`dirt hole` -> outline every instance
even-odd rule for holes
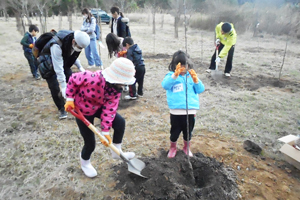
[[[142,171],[142,175],[148,177],[148,180],[134,174],[129,173],[125,162],[114,167],[117,172],[117,182],[116,189],[124,191],[125,195],[125,199],[157,199],[161,200],[165,199],[172,200],[189,200],[193,199],[208,200],[219,200],[221,199],[226,200],[237,199],[239,195],[238,187],[236,183],[236,176],[234,170],[217,161],[213,158],[207,157],[200,153],[196,153],[190,160],[191,166],[189,163],[187,157],[182,151],[178,151],[176,157],[172,159],[167,159],[167,152],[161,149],[159,158],[139,158],[146,163],[146,168]]]

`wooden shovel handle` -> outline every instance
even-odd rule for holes
[[[74,110],[69,107],[67,110],[69,112],[74,116],[79,119],[92,131],[102,140],[108,141],[102,134],[93,124],[88,121],[77,107],[74,108]],[[120,151],[112,144],[107,145],[118,155],[120,156]]]

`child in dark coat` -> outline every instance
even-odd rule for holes
[[[135,42],[133,40],[131,37],[126,37],[123,41],[122,43],[123,45],[127,50],[127,58],[133,62],[135,67],[136,73],[135,75],[136,81],[134,84],[129,86],[129,95],[127,95],[123,98],[125,99],[132,100],[137,99],[138,96],[141,97],[143,96],[143,87],[145,72],[146,72],[145,67],[144,60],[142,56],[142,51],[138,45],[133,43]],[[138,89],[136,92],[136,83],[138,83]]]
[[[20,43],[23,45],[24,54],[30,66],[31,72],[34,78],[38,80],[38,79],[42,78],[41,77],[38,72],[38,67],[37,60],[34,56],[32,52],[32,49],[36,40],[36,36],[39,31],[38,27],[34,25],[30,25],[29,28],[29,32],[26,32]]]

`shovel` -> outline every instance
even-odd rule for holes
[[[215,70],[212,70],[212,77],[215,79],[220,78],[218,79],[222,78],[223,72],[222,71],[218,71],[218,62],[216,62],[216,65]],[[216,59],[218,56],[218,51],[219,45],[216,45]]]
[[[146,166],[144,162],[136,158],[130,159],[132,160],[127,159],[121,151],[112,144],[109,144],[109,146],[116,154],[120,156],[121,159],[127,163],[128,167],[128,171],[135,174],[140,176],[144,178],[148,178],[141,174],[141,172],[145,167]],[[102,140],[108,141],[95,126],[88,121],[80,111],[76,106],[74,110],[68,108],[68,112],[69,112],[73,115],[79,119]]]

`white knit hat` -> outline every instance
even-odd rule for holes
[[[135,73],[135,69],[134,65],[131,60],[128,59],[123,57],[120,57],[113,61],[113,63],[107,68],[102,71],[103,76],[107,82],[112,83],[123,84],[128,85],[132,85],[135,81],[136,80],[134,77]]]
[[[85,32],[78,30],[77,29],[74,33],[74,38],[76,42],[78,45],[79,46],[83,48],[86,48],[90,43],[90,39],[89,35]]]

